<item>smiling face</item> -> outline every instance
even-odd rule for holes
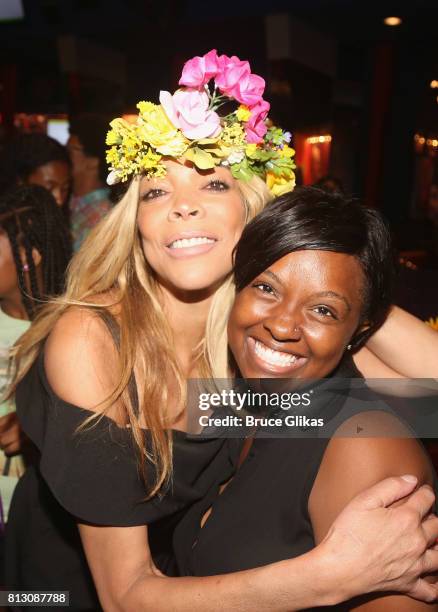
[[[231,314],[228,327],[229,343],[242,376],[246,378],[324,378],[339,364],[346,347],[357,330],[360,322],[363,300],[364,276],[360,265],[354,256],[334,252],[314,250],[304,250],[290,253],[277,261],[257,277],[237,295]]]
[[[168,161],[166,176],[160,179],[143,179],[140,186],[140,202],[138,212],[138,226],[144,254],[149,264],[155,272],[161,284],[173,292],[200,291],[213,292],[232,269],[232,251],[240,236],[245,223],[245,209],[237,182],[226,168],[217,168],[213,171],[201,174],[192,167],[175,161]]]

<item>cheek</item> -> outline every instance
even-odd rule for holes
[[[17,272],[14,261],[5,261],[4,259],[0,259],[0,289],[1,293],[7,292],[17,287],[18,285],[18,279]]]
[[[341,328],[319,325],[305,328],[306,339],[314,358],[324,361],[340,359],[354,331],[350,325]]]
[[[145,208],[139,211],[137,218],[137,226],[140,238],[144,247],[151,245],[158,240],[159,230],[163,225],[164,220],[163,215],[156,211]]]
[[[246,214],[246,209],[240,197],[237,197],[231,201],[229,206],[223,207],[218,211],[218,216],[217,223],[228,230],[230,237],[237,242],[241,235],[245,226]]]
[[[228,330],[229,337],[237,338],[244,334],[247,329],[256,324],[263,318],[263,312],[258,303],[251,295],[248,289],[244,289],[237,295],[229,317]]]

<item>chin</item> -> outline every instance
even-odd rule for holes
[[[172,287],[177,292],[204,292],[208,293],[213,292],[218,288],[223,281],[225,277],[224,275],[216,276],[208,275],[208,279],[206,274],[200,275],[181,275],[177,278],[173,279],[168,279],[168,286]]]

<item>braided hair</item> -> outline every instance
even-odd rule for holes
[[[64,275],[72,253],[70,236],[63,216],[52,195],[45,188],[35,185],[23,185],[11,190],[0,198],[0,228],[6,233],[9,240],[17,271],[18,281],[23,303],[30,320],[34,318],[39,305],[48,297],[60,294],[64,288]],[[39,290],[36,268],[32,255],[32,249],[36,249],[41,256],[42,262],[43,290]],[[23,248],[26,256],[29,277],[31,294],[26,286],[24,272],[19,250]]]

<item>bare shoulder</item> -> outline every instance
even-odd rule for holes
[[[378,479],[393,475],[401,475],[405,473],[414,473],[424,482],[428,480],[429,462],[425,450],[409,429],[393,414],[383,411],[369,411],[355,415],[344,422],[330,442],[324,456],[321,468],[326,464],[329,469],[343,463],[351,471],[350,476],[359,478]]]
[[[394,416],[386,412],[370,411],[353,416],[343,423],[329,443],[324,454],[309,500],[309,510],[317,539],[323,537],[333,521],[339,513],[355,495],[386,477],[402,475],[407,473],[416,475],[420,484],[433,484],[433,468],[424,448],[406,427]]]
[[[46,374],[50,385],[56,394],[65,401],[87,409],[95,410],[98,404],[106,399],[113,389],[117,374],[118,362],[117,351],[106,325],[93,309],[84,307],[70,307],[61,316],[49,335],[45,345],[44,362]]]

